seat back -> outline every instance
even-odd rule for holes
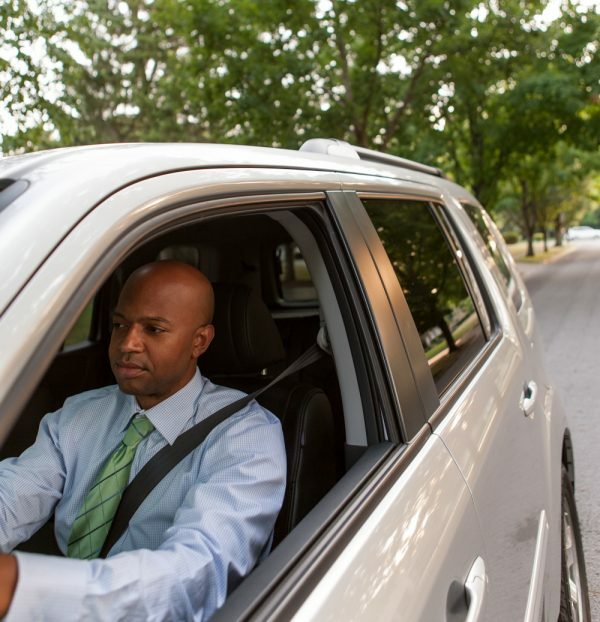
[[[336,482],[338,470],[336,462],[335,431],[331,406],[325,392],[320,388],[303,382],[293,376],[282,381],[261,395],[257,400],[281,420],[287,455],[287,484],[284,500],[275,528],[275,543],[279,542],[310,510]],[[215,338],[209,349],[198,361],[202,372],[214,382],[251,392],[266,385],[275,373],[284,367],[285,353],[277,327],[264,302],[247,286],[240,284],[215,284]]]

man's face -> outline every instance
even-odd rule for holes
[[[125,393],[135,395],[141,408],[147,409],[159,403],[182,388],[194,375],[198,356],[208,347],[212,338],[212,326],[204,323],[202,301],[197,300],[202,291],[192,283],[170,279],[167,271],[162,269],[131,280],[123,289],[113,317],[113,328],[109,350],[110,365],[120,388]]]

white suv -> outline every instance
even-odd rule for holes
[[[200,365],[202,372],[217,382],[249,391],[261,385],[317,340],[324,352],[323,358],[260,399],[283,420],[288,456],[288,487],[271,554],[230,595],[213,620],[277,620],[546,621],[590,620],[584,564],[573,494],[574,474],[571,438],[559,400],[540,362],[541,346],[530,299],[494,224],[474,197],[433,168],[332,140],[309,140],[298,152],[252,147],[178,144],[130,144],[62,149],[0,160],[0,438],[3,457],[16,454],[33,441],[40,417],[59,407],[68,395],[114,382],[105,361],[112,309],[122,282],[137,266],[157,258],[180,258],[201,268],[217,286],[217,328],[235,335],[239,329],[225,307],[232,299],[256,330],[243,357],[217,338]],[[51,553],[51,537],[42,529],[24,548]]]

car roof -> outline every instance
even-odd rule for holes
[[[0,314],[39,263],[70,230],[97,205],[112,194],[129,185],[144,179],[180,171],[227,168],[279,169],[343,173],[408,181],[420,185],[440,187],[444,185],[438,170],[421,164],[354,147],[336,140],[317,139],[307,142],[299,151],[250,146],[182,143],[141,143],[109,144],[63,148],[0,158],[0,234],[3,240],[0,251]],[[15,257],[22,257],[18,267]]]
[[[286,168],[331,171],[395,177],[417,181],[426,181],[431,176],[418,174],[438,170],[406,160],[396,160],[416,166],[414,170],[392,166],[382,166],[382,162],[370,161],[322,152],[239,145],[223,145],[203,143],[121,143],[61,148],[21,155],[0,158],[0,178],[21,179],[30,176],[40,179],[49,176],[56,177],[58,170],[68,173],[75,169],[79,175],[98,177],[98,172],[108,182],[114,175],[120,180],[132,181],[141,178],[180,170],[236,166],[253,167]],[[97,171],[100,164],[103,170]]]

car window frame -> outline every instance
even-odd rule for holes
[[[375,335],[380,360],[387,370],[400,406],[398,416],[403,437],[409,442],[420,430],[427,420],[420,383],[415,378],[425,383],[430,379],[433,386],[433,379],[423,352],[420,340],[403,294],[398,297],[395,288],[391,292],[385,283],[391,279],[400,288],[396,277],[380,239],[355,189],[328,192],[328,196],[349,249],[348,255],[353,264],[358,279],[365,293],[366,304],[379,307],[371,309],[371,322],[375,327]],[[415,351],[422,353],[427,373],[416,367],[413,359]],[[391,334],[397,339],[396,346],[384,348],[384,344]],[[400,325],[408,319],[415,333],[403,331]],[[380,300],[375,291],[382,285],[386,300]],[[438,403],[437,397],[427,394],[432,405]],[[395,306],[401,306],[406,311],[400,316]],[[386,257],[383,264],[381,253]],[[353,238],[347,235],[352,230]]]

